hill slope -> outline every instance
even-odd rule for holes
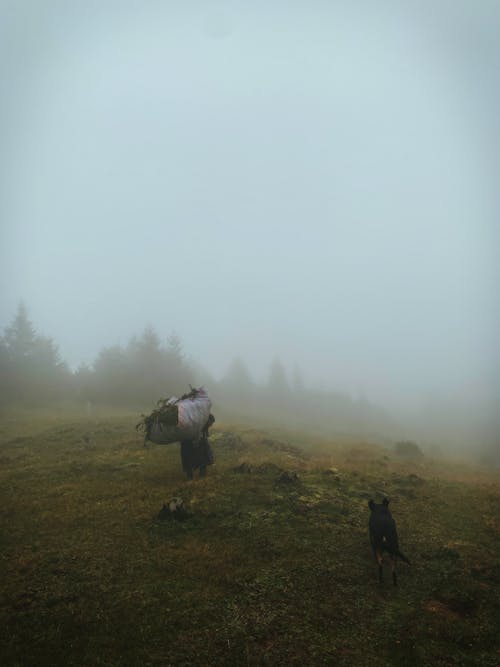
[[[311,441],[297,434],[258,431],[220,424],[211,437],[217,460],[204,480],[183,481],[177,445],[144,447],[134,430],[136,415],[89,420],[44,417],[3,421],[0,452],[1,540],[3,566],[0,635],[3,665],[371,665],[497,665],[500,586],[498,479],[466,468],[428,461],[402,462],[380,446]],[[399,588],[393,588],[388,567],[384,584],[379,585],[367,538],[368,500],[389,496],[402,547],[413,566],[399,565]],[[183,497],[189,516],[182,522],[160,509],[174,496]]]

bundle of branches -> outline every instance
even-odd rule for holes
[[[148,415],[141,414],[141,420],[136,426],[136,430],[144,432],[145,440],[149,440],[152,427],[159,422],[159,423],[172,426],[177,426],[178,422],[178,408],[176,399],[173,403],[171,398],[167,399],[160,398],[157,402],[155,409]]]
[[[155,409],[148,415],[141,414],[141,420],[136,426],[136,430],[144,432],[145,442],[152,439],[152,431],[158,429],[167,432],[171,434],[180,423],[179,416],[179,403],[187,399],[195,399],[205,394],[202,389],[193,388],[190,384],[190,391],[184,394],[179,398],[174,396],[166,399],[162,398],[158,400]]]
[[[190,391],[187,393],[182,395],[180,399],[177,400],[193,399],[196,398],[204,393],[203,388],[193,388],[190,384]]]

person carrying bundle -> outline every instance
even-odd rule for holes
[[[193,479],[193,471],[198,470],[201,478],[205,475],[207,466],[213,464],[214,458],[212,450],[208,440],[208,430],[215,420],[211,410],[212,403],[204,387],[194,388],[190,386],[190,391],[179,398],[173,396],[167,399],[160,399],[151,414],[142,416],[141,420],[136,426],[136,430],[144,432],[144,446],[148,442],[163,444],[181,443],[181,461],[183,469],[189,479]]]

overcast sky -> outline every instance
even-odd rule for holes
[[[0,0],[0,327],[5,328],[22,298],[38,331],[54,338],[70,365],[92,361],[103,345],[124,344],[150,322],[164,338],[174,329],[181,337],[186,351],[219,377],[234,356],[242,356],[257,379],[263,379],[275,354],[290,368],[297,362],[308,383],[363,394],[386,405],[423,401],[434,395],[486,395],[492,391],[497,360],[500,137],[500,3],[486,0],[303,2],[121,2]]]

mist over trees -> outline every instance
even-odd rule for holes
[[[230,360],[226,372],[216,380],[200,363],[185,354],[181,338],[175,332],[163,339],[150,324],[140,334],[132,337],[125,346],[113,344],[102,347],[92,364],[83,364],[73,371],[62,358],[54,339],[39,333],[30,319],[25,304],[20,303],[13,318],[0,337],[0,409],[15,406],[48,406],[64,402],[84,406],[88,404],[129,408],[139,413],[151,409],[160,398],[182,394],[192,386],[206,385],[213,402],[217,419],[271,427],[280,426],[300,431],[335,436],[361,436],[385,443],[411,437],[427,443],[432,448],[456,449],[461,446],[476,451],[483,460],[493,465],[500,464],[498,411],[491,405],[446,404],[436,399],[424,411],[396,420],[382,408],[362,397],[354,399],[346,393],[307,386],[300,368],[296,365],[289,371],[277,356],[271,361],[267,376],[262,383],[257,382],[242,355]]]
[[[28,315],[26,306],[21,303],[11,324],[7,326],[0,340],[0,403],[4,405],[13,404],[43,405],[63,398],[76,400],[93,401],[111,405],[138,405],[148,397],[164,395],[186,385],[191,380],[191,372],[184,358],[180,339],[173,334],[167,340],[166,345],[162,345],[159,337],[151,326],[147,326],[140,337],[133,337],[125,348],[115,345],[103,348],[92,365],[82,365],[74,372],[61,360],[57,346],[51,338],[38,334]]]
[[[0,339],[0,404],[15,402],[20,403],[37,404],[41,401],[61,399],[71,385],[71,374],[65,362],[61,360],[57,346],[51,338],[38,334],[28,317],[26,306],[21,302],[10,325],[6,327],[4,334]]]
[[[40,335],[29,318],[26,305],[20,304],[12,321],[6,328],[0,340],[0,405],[45,405],[63,400],[147,410],[160,398],[184,393],[191,385],[206,384],[218,413],[224,417],[286,425],[290,427],[344,433],[389,434],[393,425],[385,411],[367,401],[357,401],[343,393],[306,388],[301,369],[296,364],[290,374],[277,356],[272,360],[266,380],[261,385],[254,379],[242,356],[232,359],[224,375],[216,380],[199,364],[187,357],[180,337],[173,333],[163,340],[151,325],[146,326],[140,335],[133,336],[125,346],[113,344],[102,348],[91,365],[83,364],[73,372],[60,357],[57,346],[52,338]]]
[[[133,337],[125,348],[115,345],[103,348],[99,353],[92,367],[82,367],[75,373],[76,387],[81,398],[111,405],[139,405],[143,402],[173,394],[188,385],[192,380],[192,372],[184,357],[180,338],[172,333],[164,345],[152,326],[147,326],[139,337]]]

